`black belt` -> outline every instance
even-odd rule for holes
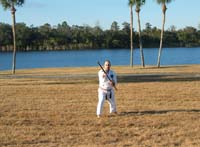
[[[101,90],[105,91],[110,92],[109,97],[111,100],[112,96],[112,89],[105,89],[101,87],[99,87]],[[106,96],[105,99],[108,100],[108,96],[106,92]]]
[[[112,97],[112,91],[110,89],[109,93],[110,91],[109,96],[110,100]],[[108,100],[108,96],[106,92],[106,96],[105,99]]]
[[[105,91],[109,91],[109,92],[113,90],[111,89],[105,89],[101,87],[99,87],[100,89]]]

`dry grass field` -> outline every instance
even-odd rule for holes
[[[104,104],[103,117],[99,119],[96,116],[97,94],[98,83],[97,74],[99,67],[71,68],[45,69],[17,70],[15,75],[10,75],[10,71],[0,71],[0,147],[55,147],[78,146],[99,146],[113,147],[117,146],[130,147],[200,147],[200,65],[189,65],[187,66],[166,66],[159,69],[154,67],[146,67],[145,69],[138,67],[112,67],[118,74],[118,91],[116,91],[116,98],[118,113],[117,115],[109,115],[108,103]]]

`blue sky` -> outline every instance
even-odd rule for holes
[[[33,25],[36,26],[40,26],[46,23],[52,24],[52,26],[56,25],[65,21],[70,25],[89,25],[93,27],[98,24],[100,25],[102,29],[109,29],[113,21],[117,21],[120,27],[123,22],[130,22],[130,11],[128,5],[128,0],[55,0],[26,0],[26,3],[21,7],[17,7],[16,16],[16,22],[23,22],[27,24],[27,26]],[[200,0],[175,0],[167,5],[166,22],[165,29],[167,29],[172,25],[176,26],[177,30],[183,28],[187,26],[192,26],[197,28],[200,23],[200,13],[199,9],[200,5]],[[143,29],[148,21],[152,26],[154,26],[161,28],[162,16],[161,6],[157,4],[155,0],[147,0],[146,4],[141,9],[141,14],[140,12],[141,20],[141,25]],[[0,22],[12,24],[10,11],[4,11],[2,7],[0,7]],[[134,10],[134,28],[137,29],[137,18]]]

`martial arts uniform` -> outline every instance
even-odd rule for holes
[[[103,70],[100,70],[98,73],[99,80],[98,97],[97,112],[97,116],[100,116],[102,114],[103,104],[104,106],[104,101],[107,100],[109,104],[110,108],[110,113],[115,113],[116,111],[115,95],[114,93],[113,86],[111,85],[109,80],[106,75],[105,76]],[[110,70],[109,71],[108,73],[107,73],[110,79],[114,81],[115,85],[117,84],[117,80],[116,73],[114,71]]]

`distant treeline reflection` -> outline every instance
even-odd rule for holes
[[[52,26],[47,23],[41,26],[37,27],[32,26],[28,27],[25,23],[16,23],[16,31],[17,51],[34,51],[57,50],[85,49],[111,48],[109,49],[120,48],[130,48],[130,24],[126,22],[122,24],[123,26],[121,30],[116,20],[112,23],[110,29],[104,30],[99,26],[92,27],[88,25],[81,26],[75,25],[69,26],[66,21],[56,26]],[[175,26],[171,26],[168,30],[165,31],[163,41],[163,47],[195,47],[200,46],[200,31],[193,27],[186,27],[183,29],[176,30]],[[146,23],[146,27],[142,31],[142,37],[143,47],[146,48],[159,47],[160,39],[160,34],[161,30],[156,27],[152,27],[151,23]],[[13,51],[12,26],[4,23],[0,23],[0,51]],[[138,48],[139,42],[138,32],[134,29],[133,41],[134,47]]]

